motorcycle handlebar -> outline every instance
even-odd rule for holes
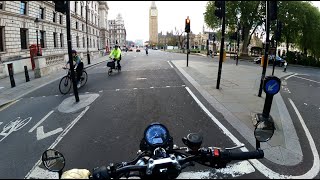
[[[216,159],[218,164],[220,160],[224,160],[229,162],[233,160],[241,160],[256,159],[260,159],[264,157],[264,153],[263,150],[258,149],[258,150],[247,152],[233,152],[232,150],[228,150],[220,151],[219,155],[215,155],[212,151],[207,151],[207,155],[209,155],[210,156],[209,161],[216,161]],[[115,177],[124,173],[129,173],[133,171],[146,172],[148,165],[129,165],[119,168],[110,169],[110,167],[106,168],[105,166],[103,167],[98,168],[94,169],[91,179],[109,179],[105,177],[107,177],[112,178],[110,177]],[[178,161],[181,166],[185,168],[186,167],[191,165],[193,163],[190,163],[199,160],[197,159],[202,159],[201,155],[193,155],[186,157],[179,160]]]

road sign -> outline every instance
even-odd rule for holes
[[[265,94],[266,93],[270,95],[274,95],[278,93],[280,89],[281,82],[280,79],[274,76],[269,76],[265,78],[264,87]]]

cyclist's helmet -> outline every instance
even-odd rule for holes
[[[115,44],[115,48],[118,48],[120,46],[116,45]]]
[[[76,50],[72,50],[72,54],[73,53],[77,54],[77,51]]]

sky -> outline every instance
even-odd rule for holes
[[[203,14],[205,11],[206,5],[208,1],[155,1],[158,11],[158,30],[159,34],[161,31],[165,34],[164,32],[174,30],[176,26],[178,29],[183,30],[185,25],[185,20],[188,15],[191,23],[191,31],[197,34],[202,31],[204,23],[204,19]],[[108,14],[108,20],[115,19],[119,12],[123,17],[127,33],[127,40],[135,41],[141,39],[145,41],[149,40],[149,9],[151,5],[151,1],[107,1],[109,9]],[[312,1],[312,3],[320,9],[320,1]]]
[[[185,19],[189,16],[191,28],[191,31],[197,34],[202,31],[204,23],[204,19],[203,14],[205,11],[207,1],[155,1],[156,6],[158,10],[158,30],[159,34],[161,31],[165,34],[166,31],[170,32],[176,28],[184,31]],[[141,39],[144,41],[149,41],[149,10],[152,1],[107,1],[109,9],[108,14],[108,20],[115,19],[118,13],[122,15],[127,33],[127,40],[135,41],[136,40]]]

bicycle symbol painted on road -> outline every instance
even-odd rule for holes
[[[25,125],[29,123],[32,118],[33,117],[29,117],[23,120],[19,117],[17,117],[14,121],[10,121],[9,123],[4,126],[2,132],[1,131],[0,136],[5,136],[0,139],[0,143],[2,141],[12,133],[19,130],[25,126]]]

